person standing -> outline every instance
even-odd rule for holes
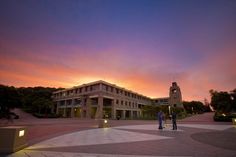
[[[157,116],[159,123],[159,129],[163,129],[162,123],[163,119],[163,114],[162,110],[160,110],[157,115]]]
[[[173,111],[171,115],[172,119],[173,130],[177,130],[177,124],[176,120],[177,118],[177,114]]]

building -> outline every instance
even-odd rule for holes
[[[74,87],[68,89],[57,91],[53,93],[53,98],[56,104],[56,113],[61,115],[65,117],[70,117],[91,118],[95,118],[97,119],[106,117],[114,119],[118,118],[125,119],[136,119],[142,115],[141,108],[145,105],[150,105],[154,104],[161,105],[170,105],[170,99],[166,98],[152,99],[148,97],[115,85],[116,84],[111,84],[107,82],[101,80],[99,81],[93,82]]]
[[[169,105],[169,97],[165,97],[161,98],[154,98],[153,100],[155,105]]]
[[[104,115],[108,117],[113,119],[117,118],[128,119],[138,118],[141,114],[141,107],[145,105],[151,105],[152,99],[137,93],[104,81],[98,81],[86,84],[85,84],[71,88],[54,92],[53,94],[53,98],[56,103],[56,112],[66,117],[94,118],[103,118]]]
[[[172,85],[169,90],[169,105],[173,107],[182,107],[183,109],[182,96],[181,91],[179,86],[178,86],[176,82],[173,82]]]

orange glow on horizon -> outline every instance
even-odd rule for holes
[[[91,58],[91,56],[85,56],[83,62],[78,64],[75,55],[71,61],[72,66],[56,63],[52,63],[39,57],[36,63],[32,58],[37,58],[36,55],[29,56],[25,59],[16,58],[15,56],[1,55],[0,60],[0,84],[19,87],[40,86],[56,87],[69,88],[83,84],[100,80],[103,80],[107,82],[127,89],[152,98],[163,97],[168,97],[169,93],[169,88],[172,82],[168,73],[163,72],[159,75],[154,74],[145,69],[140,69],[136,66],[125,68],[125,66],[119,66],[117,59],[110,58],[113,62],[109,61],[105,63],[102,63],[103,59]],[[232,82],[236,76],[236,72],[230,67],[235,67],[236,65],[234,61],[235,55],[234,55],[216,56],[212,57],[212,60],[206,60],[190,72],[182,73],[180,77],[176,80],[182,91],[183,99],[188,101],[193,100],[198,100],[203,101],[204,97],[209,100],[209,89],[222,90],[232,90],[234,87],[226,82]],[[220,77],[213,74],[218,74],[219,69],[222,74]],[[231,80],[225,80],[224,76],[232,76],[226,79],[233,79]],[[120,56],[114,55],[114,57],[123,58]],[[233,49],[225,51],[234,51]],[[110,52],[107,52],[108,57]],[[103,56],[106,56],[104,52]],[[198,77],[203,76],[205,77]]]

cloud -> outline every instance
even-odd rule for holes
[[[236,72],[234,68],[236,64],[234,60],[236,58],[235,45],[220,49],[216,52],[210,52],[203,56],[204,58],[194,64],[194,66],[187,67],[187,64],[179,64],[185,60],[176,62],[174,57],[161,56],[161,53],[143,53],[139,52],[129,53],[125,49],[109,47],[99,51],[93,51],[90,49],[84,49],[75,45],[67,47],[64,45],[55,45],[36,47],[32,46],[28,47],[9,41],[1,41],[0,65],[0,83],[18,86],[39,86],[70,87],[98,80],[104,80],[118,85],[150,97],[167,97],[169,94],[169,88],[172,81],[177,81],[181,89],[184,100],[202,100],[209,97],[209,89],[222,90],[231,90],[236,87],[235,81],[236,79]]]

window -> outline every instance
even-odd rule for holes
[[[108,87],[104,84],[102,84],[102,90],[106,90],[107,88]]]
[[[107,92],[108,90],[108,86],[105,86],[106,90]]]
[[[96,89],[96,85],[92,85],[91,87],[91,91],[95,90]]]
[[[60,101],[60,106],[63,106],[65,103],[65,101]]]

